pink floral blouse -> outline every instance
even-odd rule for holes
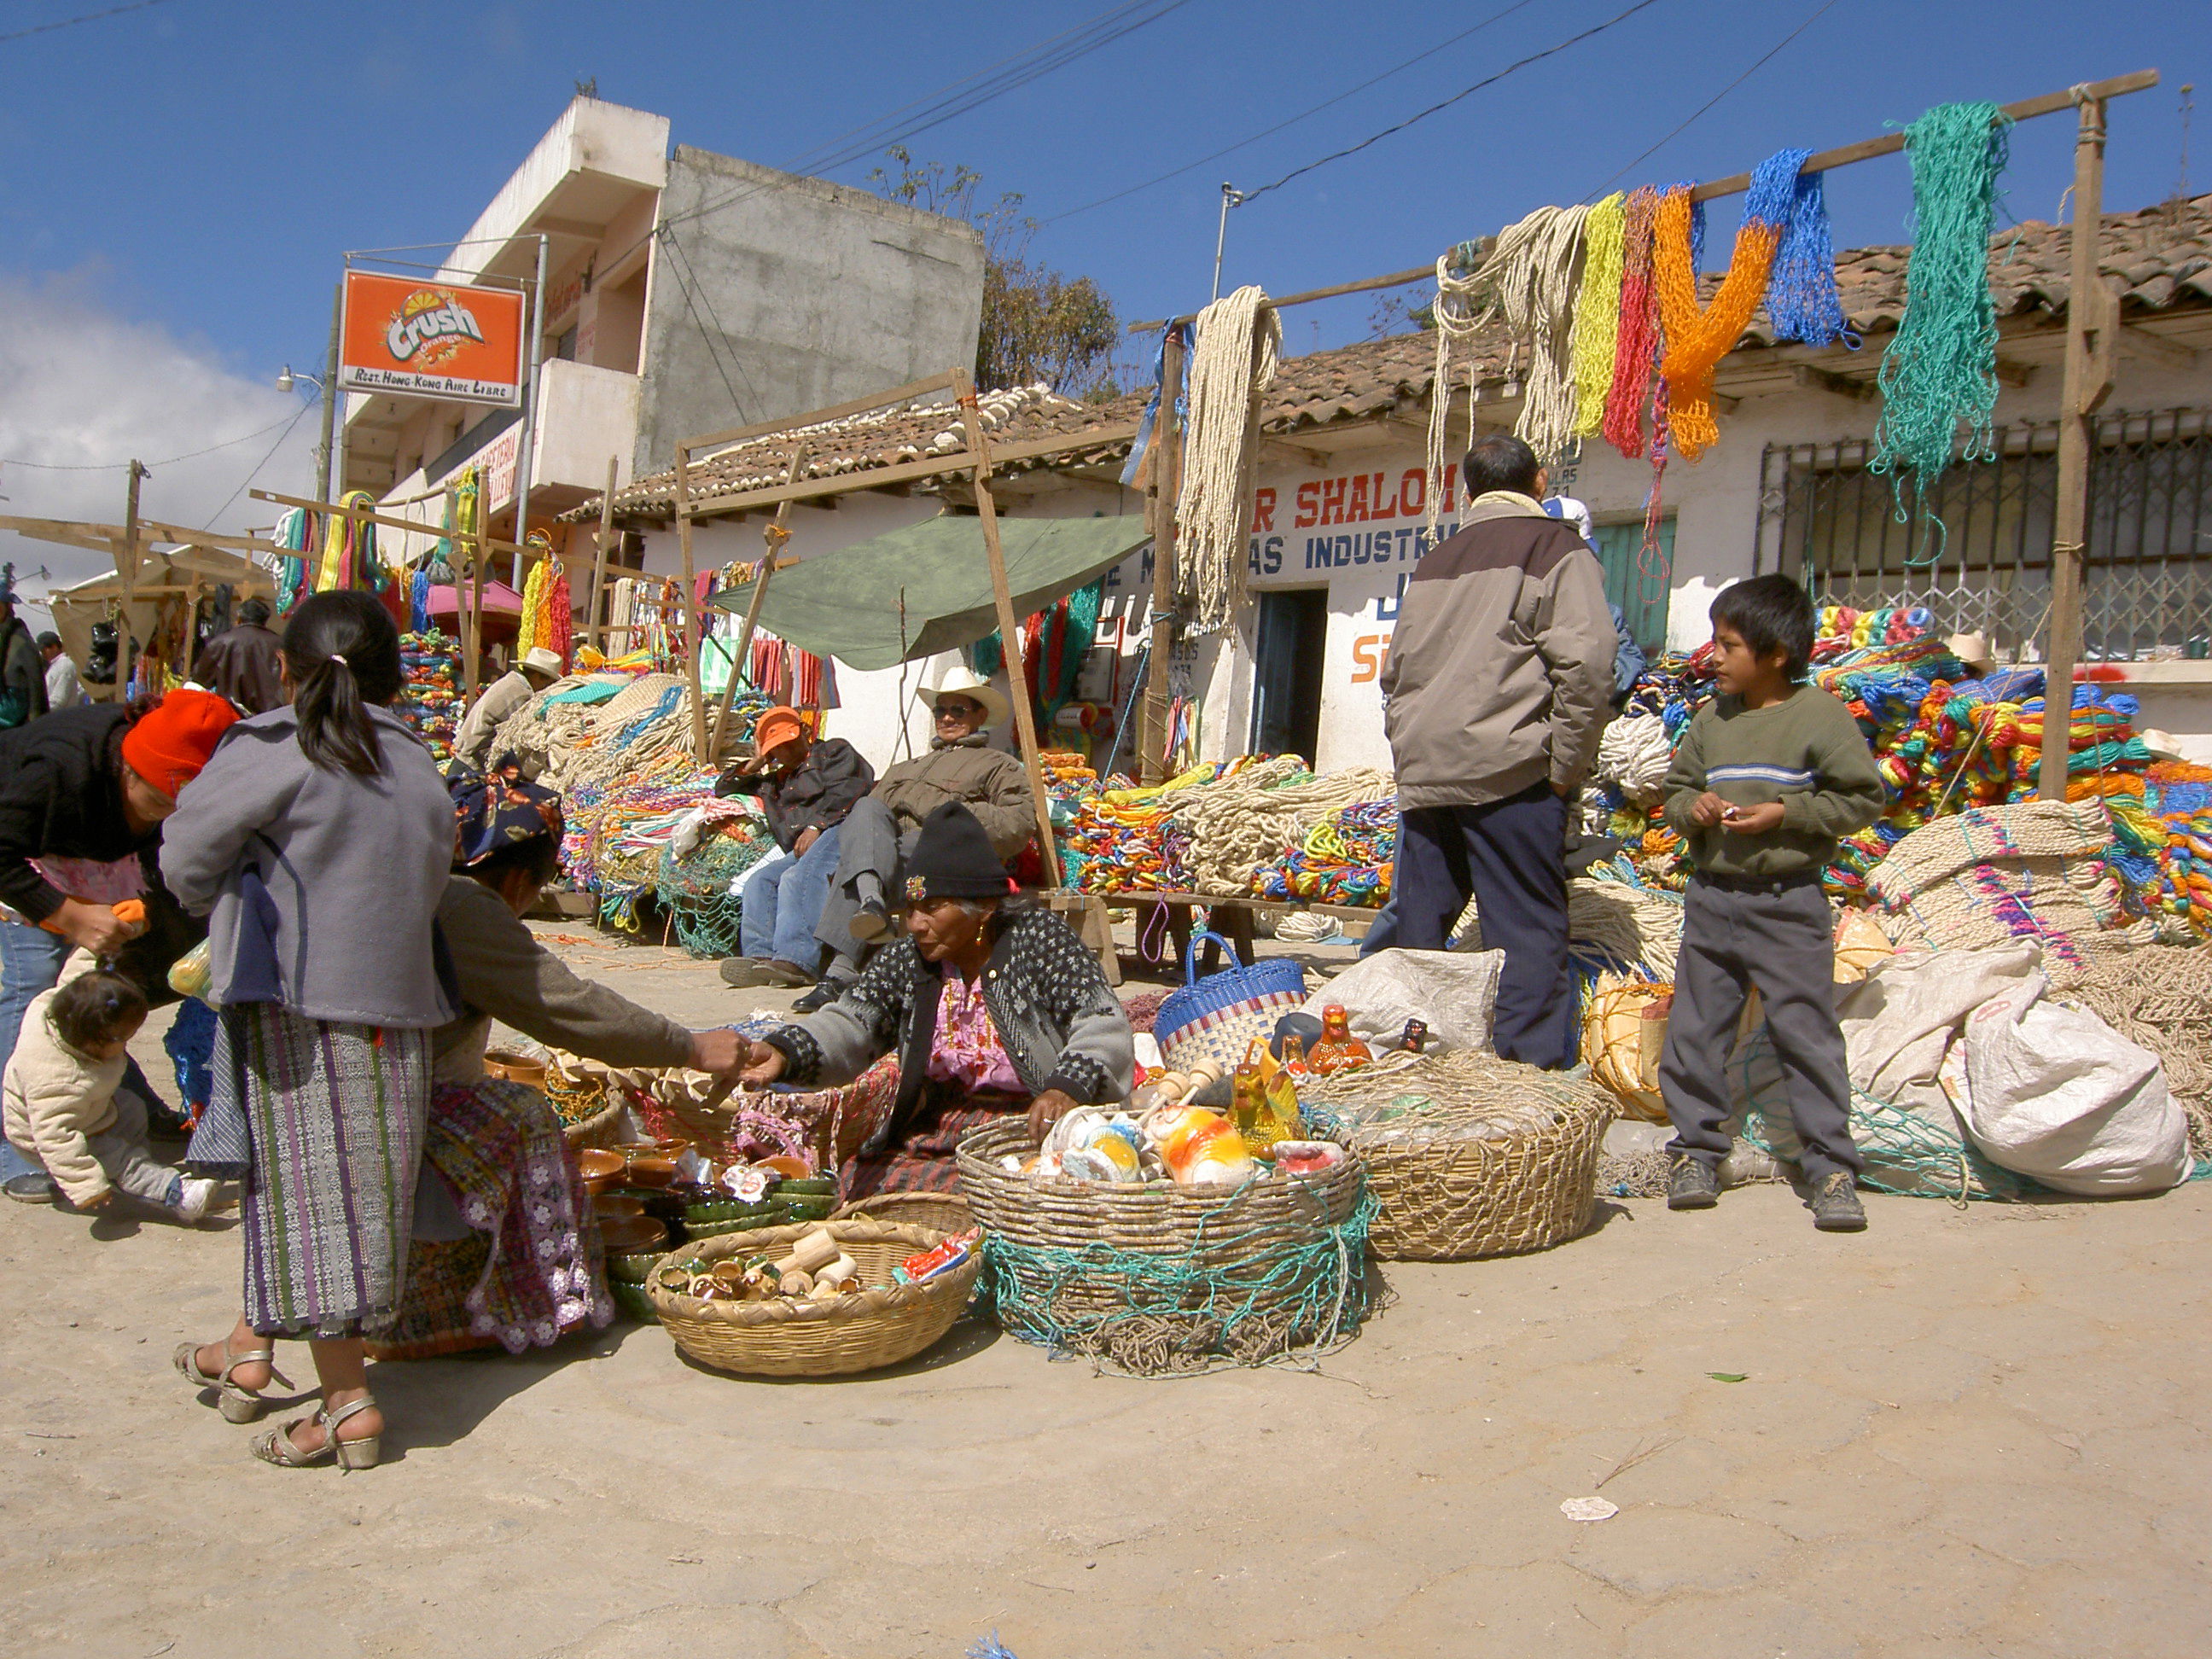
[[[957,971],[945,974],[933,1045],[926,1069],[928,1077],[972,1090],[1021,1094],[1024,1089],[1008,1057],[986,1006],[980,979],[971,986]]]

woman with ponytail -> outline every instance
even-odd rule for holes
[[[364,1340],[392,1325],[404,1283],[430,1082],[430,1031],[459,1012],[441,976],[432,928],[455,841],[453,805],[428,751],[388,707],[403,684],[397,629],[373,596],[339,589],[312,596],[294,611],[283,636],[283,670],[293,702],[234,725],[167,823],[161,859],[163,880],[189,911],[210,914],[211,1000],[221,1006],[213,1097],[186,1159],[206,1173],[239,1172],[243,1181],[246,1317],[223,1342],[179,1349],[177,1368],[198,1386],[265,1384],[276,1337],[307,1339],[322,1389],[319,1411],[256,1440],[256,1455],[287,1468],[332,1461],[353,1469],[376,1463],[383,1422],[366,1387]]]

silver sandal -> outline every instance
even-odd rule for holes
[[[228,1334],[221,1344],[226,1362],[220,1374],[209,1374],[199,1365],[197,1356],[201,1345],[191,1342],[181,1344],[172,1357],[177,1370],[198,1388],[216,1389],[219,1410],[225,1421],[243,1425],[259,1418],[266,1402],[259,1393],[246,1389],[233,1381],[233,1372],[242,1364],[258,1362],[270,1364],[273,1379],[289,1389],[295,1386],[273,1365],[273,1347],[233,1354]]]
[[[333,1413],[320,1407],[313,1415],[265,1431],[252,1441],[251,1449],[257,1458],[281,1468],[307,1468],[334,1459],[342,1472],[376,1468],[380,1457],[380,1434],[348,1440],[339,1438],[337,1427],[356,1415],[375,1406],[373,1396],[365,1395]],[[291,1439],[291,1431],[311,1420],[322,1425],[325,1437],[322,1446],[311,1452],[301,1451]]]

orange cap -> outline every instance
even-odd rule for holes
[[[241,717],[237,708],[224,696],[210,692],[183,689],[168,692],[155,707],[130,726],[121,742],[123,761],[150,787],[171,799],[203,769],[224,732]]]
[[[805,736],[805,723],[795,710],[787,706],[775,706],[764,710],[757,719],[755,727],[755,752],[764,754],[785,742]]]

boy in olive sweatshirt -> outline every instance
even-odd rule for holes
[[[1694,718],[1677,749],[1665,783],[1667,819],[1684,837],[1697,871],[1686,895],[1684,930],[1660,1084],[1674,1129],[1668,1201],[1671,1209],[1709,1209],[1717,1201],[1717,1167],[1730,1151],[1729,1063],[1749,986],[1758,986],[1798,1135],[1816,1228],[1833,1231],[1861,1231],[1867,1223],[1854,1187],[1863,1164],[1850,1132],[1846,1052],[1833,1008],[1833,919],[1820,880],[1838,839],[1873,823],[1886,802],[1882,779],[1851,715],[1833,696],[1805,684],[1815,623],[1808,597],[1786,577],[1774,574],[1737,583],[1719,593],[1711,610],[1720,695]]]

